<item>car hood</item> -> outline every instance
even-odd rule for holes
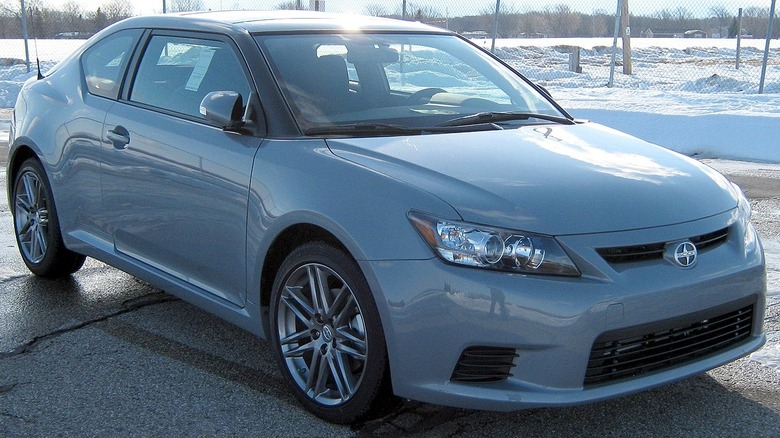
[[[670,225],[704,218],[732,209],[737,205],[738,194],[727,179],[712,169],[684,156],[595,123],[584,123],[576,125],[539,125],[505,130],[411,136],[349,139],[329,139],[328,144],[334,154],[432,193],[450,204],[466,221],[530,232],[558,235],[619,231]],[[378,201],[393,194],[377,194]],[[409,206],[414,210],[425,206]]]

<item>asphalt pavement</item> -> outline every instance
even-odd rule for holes
[[[71,278],[52,282],[28,274],[17,253],[5,191],[0,191],[0,436],[307,436],[546,436],[780,437],[780,373],[747,358],[678,383],[618,399],[578,407],[502,413],[463,410],[407,401],[384,418],[351,427],[330,425],[306,413],[285,389],[268,343],[124,273],[93,260]],[[762,235],[780,239],[780,167],[772,165],[707,161],[742,185],[755,207],[754,220]],[[767,331],[777,339],[780,328],[780,306],[775,300],[768,309],[766,323]],[[0,132],[0,161],[6,160],[5,135]],[[773,257],[769,262],[770,276],[779,275],[780,267]],[[4,189],[6,177],[4,161],[0,171],[0,184]]]

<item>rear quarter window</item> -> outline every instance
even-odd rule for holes
[[[132,29],[118,32],[96,43],[85,51],[81,57],[81,64],[88,92],[91,94],[116,100],[119,92],[120,83],[130,55],[141,31]]]

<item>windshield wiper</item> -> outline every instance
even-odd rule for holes
[[[526,120],[533,118],[549,121],[561,124],[572,125],[576,123],[572,120],[561,116],[523,112],[481,112],[452,119],[435,126],[440,127],[446,127],[461,126],[517,120]]]
[[[421,132],[421,128],[412,128],[400,125],[377,123],[351,123],[349,124],[340,124],[323,126],[307,129],[303,134],[312,136],[323,135],[382,135],[405,134],[417,134]]]

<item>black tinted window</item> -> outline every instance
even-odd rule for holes
[[[233,49],[226,42],[166,36],[155,36],[150,41],[143,56],[131,90],[130,100],[200,118],[204,117],[199,112],[201,100],[211,91],[235,91],[241,94],[246,102],[250,88],[242,67]]]
[[[120,81],[129,57],[139,34],[139,30],[125,30],[112,35],[98,42],[83,53],[81,58],[81,62],[88,90],[92,94],[114,99],[118,96]]]

